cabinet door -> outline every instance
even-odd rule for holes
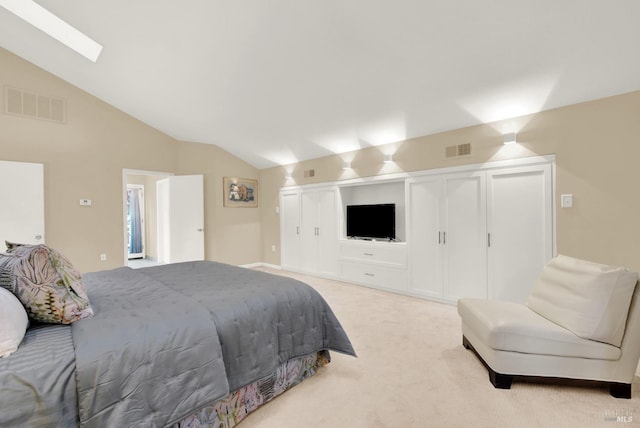
[[[552,213],[553,195],[551,165],[545,164],[496,170],[488,172],[488,229],[490,240],[488,268],[489,288],[489,298],[524,302],[544,265],[551,259],[553,251],[553,240]]]
[[[317,267],[318,274],[333,276],[338,274],[338,228],[336,202],[336,191],[332,189],[319,191],[317,197],[317,218],[318,222],[317,237],[318,252]]]
[[[317,238],[318,230],[318,212],[317,208],[318,200],[318,193],[314,191],[301,192],[301,225],[300,236],[301,252],[300,267],[303,271],[314,272],[317,270],[318,248]]]
[[[469,173],[451,174],[443,176],[443,231],[444,265],[444,297],[448,300],[456,300],[461,297],[487,298],[487,273],[486,196],[486,176],[484,172]]]
[[[442,180],[438,177],[432,177],[408,182],[408,199],[407,203],[409,218],[409,229],[407,234],[409,249],[410,277],[410,290],[428,297],[442,298],[443,294],[442,271],[442,233],[440,228],[441,192]]]
[[[298,270],[300,267],[300,193],[295,191],[281,193],[281,203],[280,201],[281,211],[281,266],[286,269]]]
[[[320,190],[306,191],[301,192],[301,219],[300,238],[301,248],[300,269],[306,272],[328,275],[336,275],[338,270],[337,228],[336,191],[332,189],[324,189]]]

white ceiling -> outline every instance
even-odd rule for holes
[[[260,169],[503,119],[640,89],[640,0],[487,0],[483,1],[383,0],[227,0],[40,0],[36,1],[104,46],[101,56],[95,65],[0,7],[0,45],[18,55],[171,136],[181,140],[215,144]]]

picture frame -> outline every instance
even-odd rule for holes
[[[224,207],[258,207],[258,182],[257,180],[234,177],[223,177],[223,195]]]

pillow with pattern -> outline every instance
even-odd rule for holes
[[[15,294],[24,306],[29,316],[35,320],[48,323],[65,324],[70,324],[80,319],[93,316],[93,312],[80,273],[74,268],[69,260],[57,251],[44,245],[26,245],[7,243],[8,254],[0,254],[0,285]]]

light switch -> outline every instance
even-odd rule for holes
[[[89,199],[80,199],[79,203],[80,203],[81,206],[90,206],[92,205],[92,201]]]
[[[573,195],[571,194],[562,194],[561,197],[561,207],[564,208],[571,208],[573,205]]]

